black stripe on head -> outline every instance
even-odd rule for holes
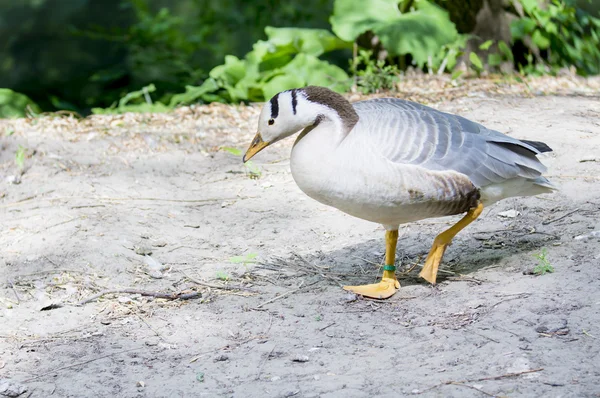
[[[297,100],[297,91],[298,90],[295,89],[291,90],[292,104],[292,108],[294,116],[296,114]]]
[[[273,119],[277,118],[277,117],[279,113],[279,109],[278,100],[279,94],[277,94],[270,100],[271,108],[271,118]]]

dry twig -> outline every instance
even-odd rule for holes
[[[254,293],[261,293],[255,289],[250,288],[238,285],[216,285],[201,281],[188,275],[188,274],[181,269],[178,269],[184,276],[192,282],[198,285],[211,288],[225,290],[235,290],[246,291]]]
[[[446,385],[456,385],[463,386],[469,388],[474,389],[484,394],[489,396],[496,397],[495,395],[488,393],[477,388],[466,384],[465,383],[479,382],[484,381],[497,380],[501,379],[514,377],[519,376],[525,374],[533,373],[542,371],[545,368],[538,368],[519,372],[509,373],[501,375],[471,379],[459,381],[449,381],[443,382],[418,392],[418,394],[421,394],[439,387]]]
[[[23,381],[25,383],[41,378],[48,375],[54,374],[60,371],[71,368],[83,365],[102,359],[139,349],[139,347],[135,347],[137,348],[133,348],[105,355],[85,361],[80,362],[73,364],[64,366],[38,375],[30,378]]]
[[[580,209],[578,208],[565,214],[559,217],[549,220],[544,221],[543,220],[542,225],[547,225],[552,223],[563,219],[579,211]]]
[[[170,300],[174,300],[178,299],[183,300],[187,300],[202,297],[201,293],[197,292],[185,293],[181,292],[177,293],[167,293],[146,291],[135,289],[109,289],[100,292],[92,296],[73,304],[65,303],[57,303],[51,304],[42,308],[41,311],[45,311],[54,309],[61,308],[67,305],[82,306],[99,298],[105,295],[121,293],[130,294],[140,294],[138,295]]]
[[[302,281],[300,286],[298,288],[291,290],[273,298],[262,303],[253,308],[253,309],[257,310],[266,305],[279,300],[290,295],[308,287],[309,287],[319,282],[320,281],[316,281],[311,283],[307,285],[303,285],[304,281]]]

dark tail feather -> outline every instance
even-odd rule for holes
[[[552,152],[552,149],[546,144],[542,142],[536,141],[524,140],[520,140],[520,141],[533,147],[542,153],[547,152]]]

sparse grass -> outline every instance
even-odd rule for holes
[[[216,274],[216,278],[222,281],[228,281],[230,278],[228,274],[224,271],[217,271]]]
[[[547,252],[546,248],[543,248],[540,253],[535,255],[538,260],[538,265],[533,269],[534,274],[539,275],[543,275],[546,273],[554,273],[554,268],[551,264],[547,257]]]
[[[262,172],[252,161],[248,161],[244,163],[244,166],[250,179],[258,179],[262,176]],[[220,149],[236,156],[242,156],[243,154],[241,150],[237,148],[227,147],[221,147]]]
[[[236,264],[240,264],[240,263],[246,266],[251,263],[256,263],[257,261],[255,260],[258,254],[256,253],[249,253],[244,256],[234,256],[229,259],[230,262]]]
[[[15,162],[19,169],[23,170],[25,159],[25,153],[26,149],[23,147],[19,145],[19,146],[15,154]]]

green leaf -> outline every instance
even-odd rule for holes
[[[513,54],[511,48],[502,40],[498,42],[498,47],[500,51],[504,56],[507,60],[513,61],[514,59]]]
[[[232,154],[236,156],[241,156],[243,151],[237,148],[229,147],[221,147],[220,149],[227,152]]]
[[[268,26],[265,29],[269,42],[279,46],[293,45],[296,51],[316,56],[320,56],[323,53],[345,48],[351,48],[353,43],[344,41],[337,37],[327,30],[321,29],[293,28],[277,28]]]
[[[369,30],[378,35],[385,48],[392,55],[398,55],[411,54],[415,62],[419,65],[424,65],[430,56],[437,54],[443,45],[454,41],[458,34],[455,26],[450,20],[446,11],[436,5],[424,0],[418,0],[414,2],[415,11],[402,14],[398,8],[399,0],[336,0],[334,4],[334,13],[330,20],[333,30],[338,36],[347,41],[354,40],[361,34]]]
[[[128,104],[131,100],[142,98],[152,92],[156,91],[156,88],[154,84],[149,84],[151,85],[146,86],[139,90],[128,93],[123,97],[119,101],[118,107],[121,108]]]
[[[510,26],[511,34],[513,40],[517,39],[521,39],[531,33],[536,28],[537,24],[535,21],[527,17],[517,19],[511,22]]]
[[[330,18],[330,22],[334,33],[343,40],[348,41],[354,41],[361,34],[381,24],[392,23],[402,16],[398,8],[399,0],[335,0],[333,14]]]
[[[263,91],[264,99],[267,100],[271,98],[279,92],[295,88],[307,86],[306,81],[299,76],[292,74],[284,74],[276,76],[267,82],[263,84],[262,91]]]
[[[487,61],[488,65],[493,66],[498,66],[502,63],[503,59],[501,54],[493,53],[495,54],[488,54]]]
[[[286,74],[297,77],[303,80],[305,85],[315,85],[327,87],[338,92],[343,92],[348,90],[351,84],[350,79],[346,72],[338,66],[329,63],[311,55],[300,53],[292,61],[282,69]]]
[[[539,49],[543,50],[548,48],[550,44],[550,40],[539,30],[537,30],[533,33],[532,37],[532,41]]]
[[[225,63],[214,68],[210,71],[209,76],[217,81],[221,81],[225,84],[234,85],[240,81],[244,77],[246,73],[246,63],[238,58],[232,55],[225,55]]]
[[[451,76],[451,80],[455,80],[459,78],[464,72],[465,71],[459,70],[455,70],[452,74]]]
[[[205,81],[199,86],[186,86],[186,91],[183,93],[174,95],[171,99],[170,106],[173,107],[182,104],[189,104],[194,102],[206,95],[208,93],[214,92],[218,90],[218,86],[215,79],[210,78]]]
[[[5,118],[24,117],[28,116],[28,111],[37,114],[41,112],[41,110],[38,105],[25,95],[6,88],[0,88],[0,118]]]
[[[471,52],[469,55],[469,59],[472,64],[479,70],[483,69],[483,66],[481,61],[479,57],[475,52]]]
[[[491,46],[493,44],[493,40],[487,40],[479,46],[479,49],[482,50],[488,50]]]
[[[539,7],[538,0],[517,0],[521,3],[526,14],[530,14],[535,10],[539,9]]]

